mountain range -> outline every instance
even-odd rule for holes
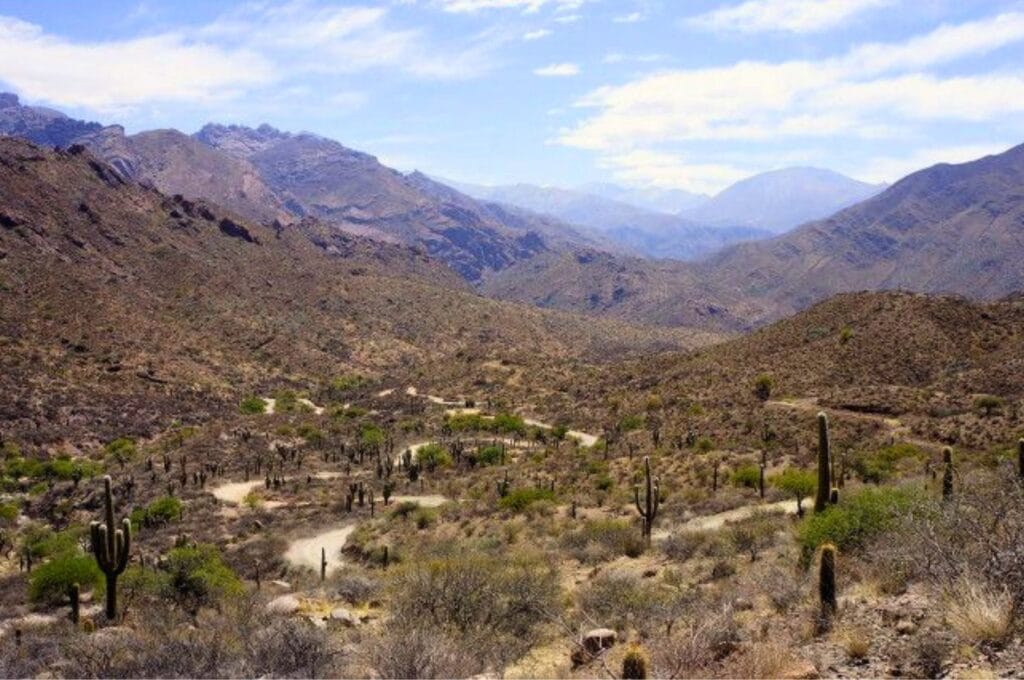
[[[999,155],[956,166],[940,165],[915,173],[884,190],[823,171],[807,169],[769,173],[740,183],[692,210],[735,204],[792,207],[765,199],[788,194],[790,203],[802,203],[784,190],[787,183],[804,185],[805,193],[850,202],[861,192],[872,197],[775,237],[735,244],[693,262],[638,257],[645,248],[667,253],[675,232],[708,236],[683,217],[661,214],[597,195],[524,186],[492,192],[480,199],[420,173],[404,174],[383,166],[372,156],[314,134],[282,132],[266,125],[255,128],[209,124],[193,136],[167,129],[127,135],[121,127],[74,120],[47,108],[22,106],[14,95],[0,97],[0,133],[22,137],[44,145],[90,150],[103,172],[122,182],[140,183],[176,200],[201,201],[277,231],[316,223],[321,244],[331,242],[324,234],[369,237],[362,249],[400,245],[445,264],[459,276],[426,275],[438,285],[533,305],[620,319],[631,323],[682,326],[730,332],[764,324],[839,292],[867,289],[899,289],[952,293],[987,299],[1000,297],[1024,287],[1024,243],[1021,236],[1024,151],[1019,147]],[[824,203],[809,200],[800,210],[822,210]],[[627,245],[631,231],[644,234]],[[788,210],[789,219],[799,219],[797,210]],[[781,223],[761,220],[770,229]],[[687,255],[676,241],[676,254]]]

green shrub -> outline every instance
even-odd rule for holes
[[[23,546],[31,553],[34,558],[44,558],[71,553],[80,550],[80,539],[85,535],[86,529],[80,526],[71,527],[58,532],[53,531],[50,527],[39,524],[32,524],[23,533]]]
[[[899,487],[865,488],[849,495],[838,505],[831,505],[824,512],[816,513],[805,519],[799,527],[798,538],[803,550],[805,561],[809,561],[815,550],[824,543],[832,543],[842,551],[857,547],[888,529],[921,498],[921,489],[914,487]]]
[[[498,433],[524,435],[526,432],[526,426],[524,421],[521,417],[506,413],[502,413],[495,416],[492,422],[493,430]]]
[[[413,514],[413,519],[417,529],[422,530],[427,528],[436,523],[438,516],[437,511],[431,508],[418,507]]]
[[[499,500],[499,506],[503,509],[510,510],[517,513],[525,511],[533,504],[542,501],[553,501],[555,497],[554,493],[548,489],[532,488],[522,488],[510,491],[507,495]]]
[[[44,464],[42,474],[46,477],[59,479],[65,481],[71,480],[75,478],[86,479],[94,477],[102,472],[103,468],[100,463],[84,459],[73,460],[68,457],[64,456]]]
[[[744,465],[736,469],[731,476],[731,480],[734,486],[748,488],[758,488],[760,479],[760,470],[759,466],[752,464]]]
[[[360,431],[360,441],[364,446],[375,447],[383,445],[386,440],[386,436],[383,430],[377,425],[370,423],[362,424]]]
[[[770,484],[797,499],[802,499],[813,495],[817,487],[817,477],[813,472],[796,468],[786,468],[785,470],[769,479]]]
[[[627,415],[620,420],[619,425],[620,431],[627,432],[638,430],[642,428],[644,424],[644,417],[641,415]]]
[[[428,470],[432,471],[439,467],[446,467],[452,465],[452,458],[448,451],[439,444],[429,444],[418,449],[416,456],[416,460]]]
[[[14,503],[0,503],[0,526],[13,524],[19,514],[19,506]]]
[[[500,463],[502,459],[502,447],[498,445],[489,445],[481,449],[477,454],[475,459],[478,465],[487,466],[496,465]]]
[[[485,419],[479,414],[454,414],[446,418],[446,423],[449,429],[455,432],[482,431],[490,429],[490,422]]]
[[[125,437],[121,437],[110,442],[106,445],[105,450],[107,456],[122,466],[132,461],[137,457],[138,453],[135,443],[132,439]]]
[[[883,447],[871,453],[861,453],[854,456],[850,466],[862,481],[877,484],[891,479],[897,471],[904,460],[911,460],[920,461],[924,459],[921,451],[912,445],[903,443],[898,443],[891,446]]]
[[[391,512],[391,516],[397,518],[406,518],[413,514],[421,506],[415,501],[402,501],[394,506]]]
[[[255,396],[245,397],[240,403],[239,408],[241,413],[246,415],[265,414],[267,405],[263,398]]]
[[[44,563],[32,572],[29,584],[29,597],[31,601],[57,605],[67,601],[68,589],[77,582],[83,590],[97,589],[103,585],[103,578],[94,558],[79,550],[65,552]]]
[[[214,545],[201,544],[193,547],[181,547],[173,549],[168,553],[165,565],[167,580],[168,596],[179,604],[190,610],[196,610],[200,607],[214,605],[221,599],[242,594],[243,585],[234,572],[224,563],[219,551]]]
[[[755,379],[754,392],[758,399],[762,401],[766,401],[770,398],[774,383],[773,378],[767,374],[761,374]]]

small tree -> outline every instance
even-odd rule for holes
[[[760,374],[755,381],[754,392],[758,399],[762,401],[766,401],[770,398],[774,382],[772,377],[767,374]]]
[[[803,516],[802,500],[815,492],[817,485],[815,473],[797,468],[788,468],[770,479],[771,485],[796,498],[798,515]]]

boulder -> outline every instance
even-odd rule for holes
[[[275,614],[290,615],[295,613],[300,607],[300,602],[294,595],[282,595],[268,602],[266,607],[267,611]]]
[[[360,620],[347,609],[338,607],[334,609],[330,612],[329,619],[333,622],[337,622],[349,627],[354,627],[360,624]]]
[[[614,630],[605,628],[589,630],[583,637],[582,641],[583,647],[589,654],[598,654],[603,650],[612,647],[615,643],[617,638],[617,634]]]

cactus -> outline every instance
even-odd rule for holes
[[[766,466],[763,461],[759,466],[759,494],[762,501],[765,497],[765,470]]]
[[[497,482],[496,487],[497,493],[500,498],[506,497],[509,491],[510,485],[508,476],[508,472],[509,471],[505,470],[503,481]]]
[[[258,558],[255,561],[255,582],[257,591],[261,590],[261,562]]]
[[[387,570],[390,560],[389,550],[388,546],[383,546],[382,565],[383,569]]]
[[[70,608],[70,619],[73,625],[77,626],[80,618],[80,585],[76,582],[71,585],[68,592]]]
[[[324,547],[322,547],[321,552],[320,577],[321,581],[324,581],[326,577],[326,570],[327,566],[326,551]]]
[[[645,680],[648,676],[648,658],[642,647],[637,644],[632,644],[623,659],[621,677],[625,680]]]
[[[827,625],[837,612],[836,584],[835,580],[836,560],[836,548],[831,544],[824,544],[821,548],[819,575],[819,599],[821,610],[821,620],[823,625]]]
[[[640,485],[634,485],[634,498],[636,507],[642,519],[642,535],[649,543],[651,539],[652,527],[659,508],[661,499],[660,492],[660,483],[657,477],[652,480],[649,456],[644,456],[645,492],[644,502],[641,506],[640,497]]]
[[[838,487],[833,487],[830,492],[829,501],[830,504],[835,505],[839,503],[839,497],[840,493]]]
[[[131,524],[128,518],[122,519],[122,529],[115,529],[113,501],[110,476],[104,476],[105,524],[94,520],[90,525],[92,549],[98,565],[106,578],[106,615],[109,620],[115,620],[117,613],[117,579],[127,566],[131,543]]]
[[[1018,474],[1022,482],[1024,482],[1024,438],[1021,438],[1018,442]]]
[[[830,445],[827,414],[821,412],[817,415],[819,440],[818,453],[818,481],[814,509],[815,513],[822,512],[828,507],[831,488],[830,459]]]
[[[944,500],[948,500],[952,497],[953,491],[953,473],[952,450],[949,446],[943,449],[943,458],[944,468],[942,484],[942,496]]]

